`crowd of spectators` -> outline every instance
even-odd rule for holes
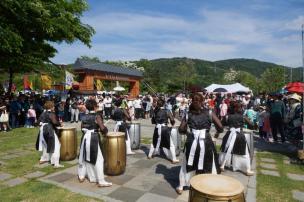
[[[31,128],[38,125],[37,120],[43,111],[44,102],[49,99],[53,100],[55,104],[55,111],[60,122],[79,122],[87,111],[85,107],[85,101],[88,99],[95,99],[98,104],[98,111],[106,120],[111,119],[115,106],[116,99],[122,99],[122,106],[128,110],[132,120],[145,119],[150,119],[154,96],[149,94],[132,98],[127,95],[114,95],[106,94],[93,96],[89,95],[68,96],[64,99],[59,96],[42,96],[38,94],[21,94],[17,95],[2,95],[0,101],[0,128],[3,132],[19,127],[24,127]],[[229,107],[233,101],[242,103],[244,115],[248,117],[255,126],[248,129],[259,131],[260,137],[264,140],[278,142],[278,132],[280,135],[280,142],[284,143],[287,140],[298,144],[302,138],[302,108],[301,96],[295,94],[289,95],[280,95],[272,94],[268,95],[262,94],[257,96],[222,93],[204,93],[205,102],[204,105],[207,109],[214,110],[225,126],[225,121],[229,112]],[[167,110],[171,111],[176,118],[181,119],[187,112],[191,101],[184,93],[177,96],[164,96],[166,102],[165,106]]]

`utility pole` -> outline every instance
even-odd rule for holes
[[[293,80],[293,74],[292,76],[293,72],[292,70],[294,69],[291,67],[290,70],[291,71],[290,76],[290,82],[294,81]]]
[[[303,72],[302,82],[304,82],[304,24],[302,24],[302,67],[303,71],[302,74]],[[304,113],[302,113],[303,119],[302,127],[303,141],[303,148],[302,148],[304,151]],[[302,100],[302,110],[303,112],[304,100],[304,93],[303,91]]]

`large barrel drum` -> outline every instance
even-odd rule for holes
[[[181,137],[179,133],[178,128],[180,126],[173,126],[171,129],[171,134],[170,132],[171,138],[175,147],[176,156],[179,156],[181,152],[182,143],[181,142]]]
[[[253,131],[248,129],[243,129],[243,132],[245,136],[247,143],[249,147],[249,151],[251,162],[252,162],[254,154],[254,144],[253,135]]]
[[[140,148],[141,132],[141,127],[139,122],[132,122],[130,125],[129,132],[131,148],[133,150],[139,149]]]
[[[59,129],[58,127],[59,133],[58,135],[61,146],[60,151],[60,160],[65,161],[73,160],[76,158],[77,154],[77,135],[76,128],[72,127],[60,127]]]
[[[244,188],[242,184],[237,180],[231,177],[226,176],[222,175],[206,174],[198,175],[191,178],[190,183],[189,202],[210,202],[208,201],[217,202],[245,202],[244,192]]]
[[[110,175],[119,175],[123,173],[124,173],[126,166],[126,148],[125,137],[125,133],[121,132],[109,132],[106,137],[103,138],[102,147],[104,159],[104,168],[105,174]]]

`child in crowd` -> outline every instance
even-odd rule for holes
[[[266,136],[265,140],[268,141],[269,141],[271,136],[272,136],[271,133],[270,119],[270,115],[269,110],[270,109],[266,108],[265,116],[264,119],[263,124],[264,122],[263,127],[263,131],[266,135]]]
[[[257,117],[259,129],[259,135],[261,139],[263,139],[267,140],[267,133],[263,130],[264,122],[266,118],[267,113],[266,111],[266,107],[264,106],[260,106],[259,108],[259,112],[257,113]]]
[[[58,116],[59,122],[63,122],[64,114],[64,109],[65,103],[64,102],[60,102],[59,106],[58,107]]]
[[[249,119],[252,124],[253,122],[253,126],[248,126],[246,123],[246,125],[247,129],[249,127],[249,129],[255,129],[256,124],[257,120],[257,112],[254,110],[253,105],[248,105],[248,107],[246,111],[245,109],[244,116],[248,117],[248,119]]]
[[[27,113],[27,126],[25,127],[30,128],[34,128],[34,125],[37,121],[36,113],[35,109],[34,109],[32,104],[31,103],[30,108]]]

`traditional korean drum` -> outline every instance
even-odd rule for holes
[[[110,175],[119,175],[123,173],[124,173],[126,166],[126,148],[125,137],[125,133],[121,132],[109,132],[106,137],[103,138],[102,146],[104,161],[104,170],[105,174]]]
[[[60,151],[60,160],[65,161],[73,160],[76,158],[77,154],[77,132],[75,127],[59,127],[58,130],[59,130],[59,134],[58,135],[61,146]]]
[[[140,147],[141,133],[141,127],[139,122],[134,122],[130,123],[130,125],[129,132],[131,148],[132,150],[137,149],[141,148]]]
[[[206,174],[200,174],[202,175],[197,175],[191,178],[190,183],[189,202],[220,202],[224,201],[235,202],[245,202],[244,191],[244,186],[237,180],[231,177],[226,176],[222,175]]]
[[[182,144],[181,141],[181,137],[179,133],[178,128],[180,126],[173,126],[171,129],[171,134],[170,132],[171,138],[175,147],[175,150],[176,156],[179,156],[181,151]]]
[[[249,146],[249,151],[251,162],[252,162],[254,154],[254,144],[253,135],[253,131],[248,129],[243,129],[243,133],[245,136],[247,143]]]

